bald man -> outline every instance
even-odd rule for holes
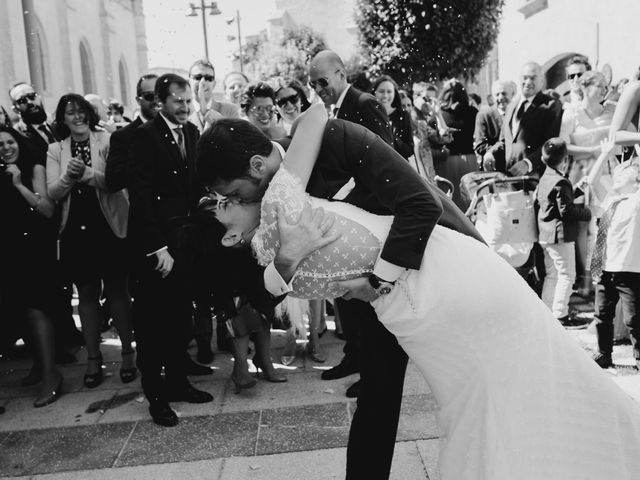
[[[517,87],[514,81],[506,80],[496,80],[492,86],[492,95],[495,103],[491,106],[486,106],[482,107],[476,117],[476,122],[474,136],[474,149],[480,161],[488,150],[499,141],[504,116],[507,108],[517,91]]]
[[[485,170],[495,170],[504,172],[512,176],[529,175],[541,175],[544,168],[541,158],[541,149],[546,140],[559,135],[562,116],[562,106],[560,102],[542,92],[545,81],[541,66],[534,62],[529,62],[523,66],[520,77],[520,92],[511,103],[506,111],[499,141],[484,154],[484,164]]]
[[[330,50],[323,50],[314,56],[310,64],[309,73],[309,84],[315,91],[335,118],[343,119],[362,125],[378,135],[387,143],[393,146],[393,137],[388,117],[385,110],[373,95],[362,92],[348,83],[346,69],[340,57],[334,52]]]

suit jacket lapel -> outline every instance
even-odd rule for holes
[[[352,86],[347,89],[347,91],[338,112],[337,118],[346,120],[350,120],[352,114],[357,108],[357,100],[359,96],[359,92]]]
[[[174,166],[178,167],[178,171],[182,171],[185,167],[185,163],[182,158],[180,150],[168,125],[160,115],[157,115],[154,120],[156,128],[161,140],[161,143],[166,150],[172,160],[173,160]]]

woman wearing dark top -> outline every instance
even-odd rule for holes
[[[59,229],[60,259],[70,278],[77,288],[79,299],[79,313],[88,354],[88,363],[83,382],[87,388],[94,388],[102,382],[102,358],[100,350],[100,335],[102,324],[99,300],[103,288],[122,346],[122,367],[120,371],[121,380],[125,383],[133,381],[136,375],[132,345],[131,306],[127,283],[127,252],[125,242],[128,214],[128,198],[126,190],[109,193],[104,181],[104,172],[109,146],[109,134],[95,131],[99,119],[90,104],[82,97],[76,94],[67,94],[61,98],[56,109],[55,126],[61,141],[50,145],[47,154],[46,176],[49,196],[62,204],[62,215]]]
[[[41,386],[33,406],[40,407],[53,403],[59,396],[63,379],[55,364],[54,330],[48,313],[54,309],[56,300],[53,287],[56,283],[55,272],[55,226],[51,220],[55,207],[53,202],[47,197],[46,188],[44,159],[39,151],[31,151],[21,135],[10,127],[0,126],[0,219],[3,228],[0,237],[0,251],[2,255],[0,274],[0,299],[19,318],[26,318],[30,334],[28,339],[34,353],[34,367],[31,375],[41,379]]]
[[[436,174],[452,182],[455,188],[452,200],[465,212],[469,202],[464,201],[460,194],[460,178],[466,174],[478,170],[476,158],[473,148],[475,121],[478,110],[469,105],[468,95],[462,83],[455,79],[450,79],[443,84],[440,100],[442,114],[447,126],[453,134],[453,141],[447,145],[450,153],[446,161],[440,161],[435,163]]]
[[[385,109],[390,121],[394,140],[394,149],[407,159],[414,155],[414,146],[412,125],[410,114],[402,109],[401,100],[399,94],[399,88],[395,81],[388,75],[383,75],[374,81],[373,86],[373,93]]]

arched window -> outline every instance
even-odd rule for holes
[[[82,79],[83,94],[95,93],[95,86],[93,62],[88,44],[83,39],[79,45],[80,62]]]
[[[129,106],[128,85],[129,78],[128,73],[124,59],[121,58],[119,61],[118,68],[120,87],[120,99],[124,106]]]
[[[44,92],[47,91],[48,84],[47,80],[46,55],[44,49],[44,45],[46,45],[46,41],[44,39],[44,33],[39,21],[37,23],[37,29],[33,33],[32,39],[33,57],[38,65],[32,73],[32,81],[38,91]]]

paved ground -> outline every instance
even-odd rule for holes
[[[344,390],[356,377],[329,382],[320,380],[320,371],[340,360],[342,343],[330,331],[322,340],[329,357],[325,367],[301,356],[286,369],[289,381],[283,385],[260,381],[257,387],[236,395],[229,380],[232,363],[229,354],[219,354],[213,364],[216,373],[207,377],[191,377],[196,385],[214,395],[215,402],[203,405],[173,404],[181,417],[180,426],[170,429],[158,427],[150,421],[138,381],[125,386],[118,379],[118,340],[107,339],[103,346],[108,376],[100,387],[90,391],[81,384],[87,355],[81,350],[78,364],[63,367],[65,394],[58,402],[41,409],[32,408],[35,387],[21,388],[18,381],[29,371],[30,363],[23,359],[0,361],[0,405],[5,405],[6,413],[0,416],[0,476],[45,479],[173,479],[259,480],[284,479],[326,480],[343,478],[346,444],[350,418],[356,404],[344,397]],[[409,364],[406,381],[392,479],[435,479],[438,447],[434,400],[426,384],[414,366]],[[640,376],[634,368],[629,345],[615,346],[614,360],[618,366],[608,372],[629,394],[640,401]],[[596,337],[588,330],[570,332],[588,350],[593,348]],[[272,358],[279,359],[282,350],[283,336],[275,332]],[[591,315],[589,304],[578,304],[583,316]]]

